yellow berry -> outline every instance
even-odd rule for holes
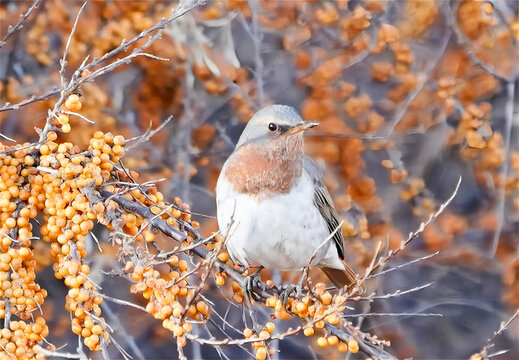
[[[119,145],[120,146],[124,145],[125,140],[123,136],[119,135],[118,135],[113,138],[113,142],[115,145]]]
[[[330,304],[332,299],[332,295],[328,292],[327,292],[322,295],[320,300],[324,305],[328,305]]]
[[[267,355],[267,351],[265,347],[259,347],[256,351],[256,359],[261,360],[265,360]]]
[[[337,348],[339,352],[346,352],[348,349],[348,347],[346,343],[341,342],[338,346]]]
[[[65,114],[60,114],[58,117],[58,121],[63,125],[68,124],[69,122],[69,117]]]
[[[272,322],[267,322],[265,326],[267,332],[272,334],[275,329],[275,324]]]
[[[324,337],[319,337],[317,341],[318,346],[323,347],[327,346],[328,344],[328,342],[326,338]]]
[[[328,344],[334,346],[332,345],[337,345],[339,341],[338,337],[334,335],[330,336],[327,339]]]
[[[310,336],[314,335],[314,328],[307,328],[305,329],[304,330],[304,335],[306,336]]]
[[[75,104],[75,103],[79,102],[79,96],[76,94],[71,94],[67,99],[66,101],[72,103],[70,104]]]
[[[245,328],[243,331],[243,334],[245,338],[249,338],[253,335],[253,331],[249,328]]]
[[[357,353],[359,350],[359,346],[356,340],[352,338],[348,342],[348,348],[351,353]]]

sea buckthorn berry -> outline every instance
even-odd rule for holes
[[[265,360],[267,356],[267,351],[265,347],[259,347],[256,351],[256,359],[259,360]]]
[[[196,308],[202,315],[207,316],[209,312],[209,308],[207,304],[205,302],[201,301],[200,301],[196,303]]]
[[[341,342],[341,344],[340,342],[337,348],[339,352],[346,352],[348,349],[348,347],[346,343]]]
[[[266,331],[269,333],[273,333],[273,332],[275,329],[275,324],[272,322],[267,322],[265,325]]]
[[[249,328],[245,328],[243,331],[243,334],[245,338],[249,338],[253,335],[253,331]]]
[[[331,303],[332,299],[332,295],[328,292],[327,292],[323,294],[320,299],[323,304],[325,305],[329,305]]]
[[[264,330],[262,330],[258,335],[260,339],[268,339],[270,336],[269,332]]]
[[[229,259],[229,255],[227,251],[224,251],[219,254],[218,255],[218,259],[223,262],[225,262]]]
[[[332,345],[337,345],[339,341],[338,337],[334,335],[330,336],[327,339],[328,344],[334,346]]]
[[[69,103],[74,104],[78,102],[79,102],[79,96],[76,94],[73,94],[69,95],[69,96],[66,101],[71,102]]]
[[[304,329],[304,335],[306,336],[310,336],[314,335],[314,329],[312,328],[308,328]]]
[[[323,347],[328,346],[328,342],[326,338],[324,337],[319,337],[317,341],[318,346]]]
[[[119,145],[120,146],[124,145],[125,140],[123,136],[119,135],[118,135],[113,138],[113,142],[115,145]]]
[[[68,124],[69,122],[69,117],[65,114],[60,114],[58,117],[58,121],[63,125]]]
[[[354,339],[353,338],[348,341],[348,348],[351,353],[357,353],[359,351],[359,347],[358,342]]]

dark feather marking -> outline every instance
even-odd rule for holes
[[[306,155],[303,155],[303,167],[312,179],[315,186],[314,200],[315,204],[318,208],[320,213],[325,220],[330,234],[338,228],[339,224],[337,212],[334,207],[333,202],[324,182],[323,175],[318,167],[311,158]],[[339,257],[344,261],[344,242],[342,232],[340,229],[334,233],[333,239],[336,246]]]

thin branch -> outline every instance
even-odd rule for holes
[[[2,48],[6,43],[7,39],[11,36],[17,31],[23,28],[23,24],[24,22],[29,16],[37,7],[42,0],[36,0],[33,4],[24,14],[20,15],[19,21],[13,26],[11,24],[8,28],[7,34],[6,34],[2,40],[0,40],[0,48]]]
[[[499,329],[487,340],[487,344],[480,352],[480,353],[484,358],[488,357],[488,350],[495,346],[494,343],[495,339],[505,331],[508,327],[519,315],[519,310],[517,310],[506,322],[502,322],[500,325]]]
[[[514,81],[509,81],[507,85],[507,98],[505,112],[506,110],[506,119],[504,139],[505,141],[504,145],[505,153],[504,163],[503,163],[501,172],[499,188],[497,198],[498,198],[497,209],[497,224],[494,236],[490,256],[494,257],[496,253],[505,218],[505,210],[506,176],[508,176],[509,163],[510,159],[511,137],[513,121],[514,111],[515,83]]]
[[[17,141],[13,139],[1,133],[0,132],[0,137],[1,137],[9,141],[17,143],[15,142]]]
[[[15,104],[6,103],[3,107],[0,108],[0,112],[12,110],[17,110],[21,107],[28,105],[35,102],[45,100],[61,92],[63,88],[59,88],[55,87],[45,94],[37,96],[35,95],[29,98],[19,102]]]
[[[64,50],[62,59],[60,60],[61,68],[59,74],[60,72],[61,83],[62,87],[65,87],[66,85],[65,71],[65,67],[67,63],[66,58],[68,54],[69,49],[72,38],[74,36],[78,22],[78,21],[83,10],[87,4],[87,2],[85,2],[81,7],[78,12],[76,16],[75,21],[71,30]]]
[[[78,113],[66,110],[61,111],[66,114],[76,116],[82,119],[91,124],[95,124],[95,122]]]
[[[427,221],[421,223],[419,227],[415,232],[411,232],[406,240],[402,241],[399,247],[394,250],[390,250],[385,256],[381,257],[378,261],[369,271],[365,277],[372,275],[391,258],[393,257],[401,251],[406,248],[406,246],[423,232],[426,226],[427,226],[440,215],[451,202],[457,194],[459,187],[461,183],[462,177],[460,176],[457,184],[452,194],[440,207],[435,213],[431,214]]]
[[[136,141],[134,142],[125,148],[125,152],[128,153],[134,148],[140,145],[145,142],[149,141],[151,137],[152,137],[157,133],[162,130],[165,126],[169,124],[173,118],[173,116],[170,116],[160,124],[156,129],[152,130],[151,129],[152,124],[150,123],[148,128],[146,132],[143,134],[135,138],[130,139],[125,142],[128,142],[134,140]]]
[[[419,291],[428,287],[435,283],[433,282],[419,286],[415,287],[414,288],[402,291],[403,290],[397,290],[394,292],[389,294],[381,295],[375,295],[375,293],[373,293],[367,297],[363,297],[357,296],[350,298],[353,301],[370,301],[370,302],[374,300],[386,299],[403,295]]]
[[[371,279],[385,274],[395,270],[400,269],[409,265],[428,259],[440,253],[440,251],[436,251],[435,253],[426,255],[426,256],[421,257],[402,264],[400,264],[388,269],[368,276],[367,279]]]
[[[88,360],[88,357],[83,353],[67,353],[54,351],[50,351],[38,345],[35,345],[35,349],[37,349],[37,352],[50,357],[52,358],[55,357],[66,358],[71,359],[75,359]]]

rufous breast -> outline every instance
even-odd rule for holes
[[[303,143],[302,138],[297,137],[293,139],[278,139],[270,143],[266,146],[262,146],[251,143],[240,146],[229,158],[224,168],[224,176],[231,184],[234,191],[255,195],[261,194],[266,196],[270,196],[275,193],[285,193],[289,192],[293,184],[302,175],[302,165]]]

